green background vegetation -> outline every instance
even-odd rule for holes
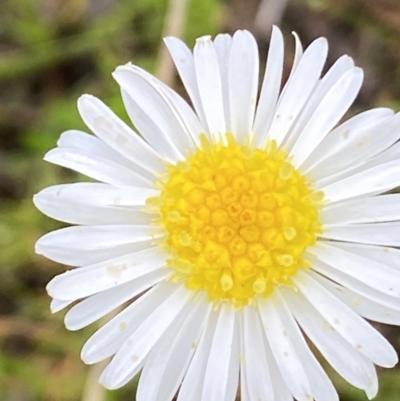
[[[44,153],[54,147],[61,132],[71,128],[85,129],[76,111],[76,100],[83,93],[90,93],[100,97],[127,121],[117,86],[110,76],[116,66],[130,61],[152,72],[156,71],[168,0],[0,0],[0,401],[80,401],[88,382],[88,368],[80,361],[79,354],[84,342],[96,328],[96,324],[78,332],[68,332],[63,326],[63,312],[52,316],[49,310],[49,299],[45,291],[46,282],[65,268],[34,254],[34,243],[41,235],[62,225],[43,216],[34,208],[31,199],[33,194],[49,185],[81,179],[73,173],[42,162]],[[287,67],[290,67],[293,46],[289,31],[296,30],[306,44],[318,36],[325,35],[330,43],[330,64],[343,53],[351,55],[366,72],[365,84],[352,113],[379,105],[400,109],[400,5],[397,0],[363,1],[359,0],[293,0],[288,2],[281,24],[287,39]],[[252,25],[260,0],[190,0],[182,36],[190,46],[196,37],[225,30],[231,32],[239,28],[247,28],[256,33],[262,50],[267,47],[268,37]],[[379,371],[381,389],[377,401],[398,401],[400,397],[400,370]],[[353,389],[332,373],[344,401],[366,400],[364,393]],[[135,381],[123,389],[105,394],[105,401],[134,400]],[[399,350],[399,329],[380,325],[380,329]],[[174,87],[183,94],[181,83],[177,79]]]

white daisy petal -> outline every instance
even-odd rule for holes
[[[400,222],[395,222],[375,223],[355,224],[339,226],[331,226],[327,227],[323,234],[324,238],[336,240],[340,241],[355,242],[366,244],[389,246],[400,246],[400,239],[398,235],[400,231]]]
[[[163,401],[164,394],[169,394],[171,399],[181,384],[183,378],[194,352],[196,352],[198,342],[202,333],[211,309],[211,304],[205,304],[200,307],[200,311],[196,310],[197,313],[192,316],[191,320],[192,324],[189,322],[181,333],[180,337],[181,341],[176,341],[174,353],[178,357],[170,359],[169,366],[166,370],[166,374],[162,379],[159,392],[158,401]],[[190,351],[184,358],[181,350],[183,345],[189,348],[190,346]]]
[[[169,139],[165,136],[160,127],[157,126],[151,117],[146,114],[126,91],[122,89],[121,94],[125,107],[130,118],[138,130],[158,153],[163,157],[163,159],[171,163],[184,159],[182,155],[173,145]]]
[[[153,347],[149,353],[148,357],[144,358],[145,363],[141,372],[136,394],[135,399],[139,401],[150,400],[156,400],[159,390],[160,382],[165,371],[166,365],[171,357],[170,355],[174,340],[178,338],[181,330],[185,323],[190,317],[191,304],[187,304],[184,308],[172,322],[165,331],[160,339]],[[164,401],[170,401],[170,398],[164,395]]]
[[[123,304],[132,299],[141,293],[167,277],[169,273],[167,269],[160,269],[115,287],[101,292],[91,296],[82,301],[69,310],[65,317],[65,325],[70,330],[78,330],[96,321]]]
[[[81,353],[82,360],[88,364],[96,363],[105,359],[115,354],[128,339],[131,334],[142,324],[155,309],[176,290],[177,287],[168,282],[162,281],[143,295],[103,326],[91,336],[84,346]]]
[[[273,388],[264,343],[264,335],[262,326],[260,321],[260,317],[253,306],[246,306],[243,311],[241,329],[241,367],[240,371],[242,400],[256,400],[275,401]]]
[[[153,147],[157,142],[162,140],[165,144],[169,146],[171,153],[169,156],[173,161],[178,161],[177,157],[181,158],[188,150],[193,150],[194,144],[191,137],[186,130],[178,113],[172,108],[168,98],[156,83],[148,78],[148,75],[141,70],[132,66],[127,65],[116,69],[113,74],[114,77],[121,87],[131,98],[137,106],[137,113],[131,112],[130,116],[134,124],[140,129],[139,123],[146,120],[151,120],[154,126],[158,127],[157,132],[153,133],[148,129],[140,132]],[[161,135],[156,135],[159,130]]]
[[[222,400],[229,401],[233,401],[234,395],[231,400],[227,400],[228,384],[232,384],[235,389],[237,388],[239,372],[238,325],[235,310],[230,305],[222,304],[219,313],[218,319],[209,353],[207,365],[205,370],[201,401],[217,401]],[[234,372],[233,383],[230,374],[230,364],[233,363],[235,374]]]
[[[400,138],[400,114],[393,116],[391,112],[385,109],[381,109],[382,117],[375,119],[372,123],[359,125],[352,130],[348,128],[340,132],[332,132],[329,137],[329,142],[335,150],[326,156],[324,160],[311,170],[310,173],[315,180],[326,178],[328,176],[344,170],[344,169],[369,159],[385,150],[395,143]],[[383,131],[386,134],[382,135]]]
[[[331,366],[347,381],[356,387],[364,390],[378,386],[375,368],[368,359],[364,357],[351,345],[320,315],[309,301],[307,301],[301,293],[288,288],[282,288],[282,292],[289,307],[301,327],[308,337],[319,350]]]
[[[259,67],[259,59],[257,43],[252,35],[247,31],[237,31],[233,37],[229,61],[229,72],[230,114],[231,122],[230,127],[238,142],[242,143],[248,140],[252,128],[257,98]]]
[[[194,58],[197,82],[200,96],[208,127],[212,138],[216,140],[221,139],[221,135],[225,134],[226,130],[222,92],[222,85],[217,54],[213,43],[210,36],[207,36],[197,39],[194,51]]]
[[[177,400],[182,401],[190,400],[193,401],[200,401],[202,395],[203,385],[205,373],[215,330],[218,320],[219,313],[215,311],[211,311],[204,331],[196,348],[195,353],[192,359],[180,389]]]
[[[314,150],[301,167],[302,171],[306,173],[318,174],[320,170],[325,171],[325,168],[332,168],[332,160],[335,160],[334,165],[342,163],[341,155],[346,160],[347,160],[348,142],[353,141],[357,142],[356,138],[362,138],[368,132],[373,130],[383,122],[393,115],[393,110],[385,108],[376,108],[361,113],[351,118],[338,126],[329,133]],[[329,160],[328,164],[325,160]]]
[[[59,148],[75,149],[87,151],[90,154],[94,154],[101,157],[101,158],[110,160],[129,169],[133,170],[149,180],[154,180],[154,174],[127,159],[119,153],[95,136],[78,130],[69,130],[62,133],[57,143]]]
[[[312,401],[312,393],[307,375],[305,371],[296,349],[289,337],[285,335],[286,329],[281,320],[273,300],[269,299],[259,299],[258,305],[263,326],[273,354],[280,371],[287,385],[294,397],[299,401]]]
[[[187,302],[190,293],[182,286],[171,284],[174,288],[170,296],[165,298],[163,302],[147,317],[120,348],[101,376],[100,381],[107,389],[114,389],[119,387],[124,384],[127,377],[131,377],[140,370],[142,361],[146,358],[151,349],[161,337],[177,316],[184,311],[184,307]]]
[[[400,249],[391,248],[385,247],[351,243],[339,242],[336,241],[334,245],[338,248],[360,255],[379,262],[384,264],[390,267],[395,269],[400,270]]]
[[[78,101],[78,109],[85,124],[92,130],[94,134],[111,147],[136,164],[149,171],[154,173],[158,173],[164,170],[160,157],[151,147],[120,119],[102,102],[98,99],[89,95],[82,95]]]
[[[382,305],[367,298],[331,281],[320,275],[313,272],[308,272],[315,280],[319,282],[330,292],[358,314],[363,317],[370,320],[382,323],[400,325],[400,311],[398,310],[392,309]]]
[[[304,53],[302,44],[300,39],[297,33],[293,31],[292,34],[294,38],[295,42],[295,52],[293,60],[292,66],[288,80],[285,86],[285,87],[290,84],[290,82],[293,77],[294,73],[297,68],[302,57]]]
[[[94,135],[85,133],[80,131],[70,130],[62,133],[57,143],[58,147],[61,148],[84,150],[89,154],[98,156],[105,160],[109,160],[119,165],[121,165],[143,177],[148,180],[153,182],[156,176],[151,172],[143,168],[137,164],[127,159],[122,155],[110,147]]]
[[[282,143],[294,121],[305,104],[309,96],[314,89],[319,78],[327,56],[327,51],[328,47],[327,42],[324,38],[319,38],[312,43],[306,50],[293,74],[293,76],[279,100],[277,109],[271,126],[269,132],[269,138],[276,141],[279,146]]]
[[[266,356],[268,363],[269,367],[269,371],[271,375],[271,380],[273,388],[274,401],[293,401],[293,397],[281,373],[273,355],[270,345],[267,339],[264,334],[264,345]],[[247,401],[252,401],[251,399]]]
[[[56,313],[62,310],[70,305],[75,301],[73,300],[64,300],[52,299],[50,306],[50,309],[52,313]]]
[[[302,132],[322,100],[326,97],[327,93],[332,89],[343,76],[347,72],[354,67],[354,62],[349,56],[341,56],[328,71],[322,79],[317,83],[316,87],[298,118],[291,128],[291,132],[284,142],[285,149],[291,151],[299,136]]]
[[[302,293],[335,330],[343,336],[351,345],[377,365],[385,367],[392,367],[397,363],[398,359],[396,352],[386,339],[364,320],[326,290],[308,274],[303,272],[299,272],[294,279],[294,281]]]
[[[144,207],[148,198],[154,197],[159,195],[160,191],[156,189],[144,188],[130,186],[124,187],[115,187],[107,184],[83,182],[80,183],[66,184],[62,184],[49,187],[41,191],[38,195],[42,194],[51,197],[64,198],[74,200],[79,203],[87,203],[92,205],[105,207],[109,206],[130,207]]]
[[[321,242],[311,250],[309,252],[316,256],[322,262],[330,265],[335,268],[384,293],[391,296],[400,297],[400,272],[395,270],[380,263],[335,247],[333,242],[329,244],[325,242]]]
[[[199,136],[204,130],[196,114],[186,101],[177,93],[154,76],[142,69],[130,63],[124,66],[126,68],[134,71],[146,80],[159,91],[164,101],[167,103],[179,124],[186,134],[196,145],[200,145],[200,140]],[[132,102],[132,98],[122,89],[123,98],[126,97]],[[158,143],[160,138],[157,138],[152,145],[162,149]],[[148,115],[151,121],[152,115]],[[177,143],[177,147],[180,148],[180,147]],[[190,148],[192,145],[190,141]]]
[[[293,31],[292,30],[292,34],[295,40],[295,52],[294,56],[291,70],[288,78],[282,90],[280,97],[280,99],[283,97],[288,87],[290,87],[293,80],[294,74],[304,53],[302,44],[300,39],[297,33]]]
[[[386,192],[400,185],[400,161],[390,161],[390,162],[378,165],[378,166],[367,169],[361,172],[325,186],[317,181],[315,184],[316,189],[324,192],[326,201],[334,202],[359,196],[363,196]]]
[[[157,247],[153,247],[148,249],[95,264],[71,270],[57,276],[51,280],[47,286],[47,290],[50,296],[62,300],[82,298],[114,287],[154,271],[161,269],[165,266],[165,255],[161,254]]]
[[[284,50],[284,45],[282,32],[275,25],[272,29],[270,44],[266,66],[258,104],[256,112],[253,130],[254,136],[253,140],[256,146],[263,146],[267,137],[269,128],[273,118],[279,94],[281,83],[283,70]]]
[[[136,396],[138,401],[161,400],[159,401],[171,400],[177,391],[197,346],[199,340],[203,331],[211,308],[211,304],[207,302],[204,295],[201,300],[194,300],[188,305],[191,310],[184,322],[176,321],[170,327],[167,331],[164,336],[151,352],[141,375]]]
[[[90,154],[89,152],[71,148],[58,148],[50,150],[45,156],[44,160],[57,165],[68,168],[99,181],[113,185],[120,186],[134,186],[148,188],[152,188],[152,183],[148,179],[129,169],[108,159],[103,158],[94,154]]]
[[[230,62],[229,64],[232,39],[231,35],[226,34],[218,34],[214,40],[214,46],[217,54],[221,79],[222,91],[224,110],[226,129],[227,132],[232,132],[231,123],[230,111],[229,86],[229,72]]]
[[[326,94],[321,100],[314,113],[309,120],[300,134],[290,153],[293,158],[292,162],[296,167],[300,166],[304,162],[314,149],[338,122],[343,116],[353,102],[361,87],[363,76],[363,71],[359,68],[355,67],[344,74],[337,82]]]
[[[400,194],[390,194],[378,197],[373,197],[361,199],[351,200],[329,204],[321,210],[321,219],[324,223],[324,227],[332,225],[343,225],[357,223],[367,223],[384,222],[400,220]]]
[[[92,264],[148,248],[155,239],[161,235],[151,234],[152,227],[148,226],[111,225],[109,226],[86,226],[70,227],[56,230],[45,235],[38,240],[35,247],[35,252],[59,263],[71,266],[80,266]]]
[[[286,330],[286,335],[289,337],[301,360],[308,377],[313,397],[317,401],[330,401],[339,400],[339,397],[332,383],[318,361],[310,350],[303,336],[288,307],[279,291],[278,290],[275,298],[277,310],[281,321]]]
[[[313,260],[313,270],[319,273],[345,287],[362,296],[388,308],[400,311],[400,305],[399,298],[388,295],[381,292],[372,287],[365,284],[358,279],[353,278],[349,274],[341,272],[341,271],[333,267],[318,260]]]
[[[36,207],[45,214],[55,219],[73,224],[100,224],[104,225],[111,224],[150,224],[151,220],[151,215],[143,213],[141,210],[150,194],[157,194],[157,191],[143,188],[124,188],[113,187],[105,184],[89,183],[78,183],[76,184],[66,184],[49,187],[34,196],[33,200]],[[127,204],[124,205],[119,202],[120,199]]]
[[[388,149],[373,157],[367,161],[361,161],[342,170],[336,173],[320,179],[319,181],[315,183],[315,187],[321,188],[336,184],[341,181],[370,170],[374,173],[373,169],[378,168],[391,162],[398,162],[400,155],[400,142],[398,142],[392,146]],[[377,195],[382,193],[382,191],[378,186],[378,189],[372,192],[368,192],[368,193],[364,195],[360,195],[360,197],[371,196]],[[394,188],[396,185],[394,183]]]
[[[168,49],[177,69],[188,94],[189,95],[204,130],[208,135],[209,131],[203,107],[197,82],[194,58],[190,50],[180,39],[172,37],[164,37],[164,42]]]

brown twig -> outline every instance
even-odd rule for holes
[[[163,36],[175,36],[180,37],[183,31],[185,20],[186,12],[189,0],[170,0],[170,1],[165,20],[164,27]],[[174,68],[173,63],[165,46],[162,44],[159,51],[158,60],[158,66],[156,74],[163,82],[170,86],[173,84],[174,76]]]

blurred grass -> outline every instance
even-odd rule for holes
[[[43,234],[62,225],[41,215],[32,205],[31,196],[48,185],[76,180],[75,174],[42,162],[43,154],[54,146],[61,132],[73,128],[85,130],[76,110],[76,100],[83,93],[91,93],[102,98],[119,115],[127,121],[117,87],[110,74],[117,65],[131,61],[152,72],[156,70],[157,56],[160,45],[167,0],[1,0],[0,7],[0,314],[0,401],[75,401],[81,399],[87,369],[79,359],[80,349],[96,326],[77,332],[66,332],[62,322],[63,313],[51,315],[45,288],[48,281],[65,268],[33,254],[34,243]],[[292,29],[298,30],[306,43],[319,34],[325,34],[332,43],[331,48],[334,58],[343,50],[350,53],[367,72],[367,88],[363,90],[356,108],[361,109],[383,104],[396,109],[400,108],[400,80],[399,55],[393,50],[399,45],[395,27],[387,24],[382,16],[358,1],[340,0],[341,7],[334,1],[307,0],[290,2],[283,24],[287,37]],[[216,33],[226,26],[232,27],[230,20],[237,0],[191,0],[183,39],[191,46],[197,36]],[[400,392],[399,370],[380,371],[381,391],[376,401],[398,401]],[[335,376],[343,401],[365,400],[363,393],[353,389]],[[107,401],[132,400],[136,384],[133,380],[127,387],[107,394]],[[398,339],[398,330],[383,328],[393,343]],[[335,47],[335,42],[344,37],[350,39]],[[379,59],[370,56],[372,50],[381,55]],[[313,22],[318,20],[318,26],[313,29]],[[183,89],[177,81],[178,90]]]

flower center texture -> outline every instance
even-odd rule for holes
[[[260,150],[238,144],[233,137],[229,137],[228,144],[212,143],[203,137],[201,147],[185,161],[174,165],[168,165],[168,175],[160,179],[161,195],[148,201],[150,205],[156,206],[166,235],[163,241],[171,257],[167,263],[174,271],[172,281],[184,281],[188,289],[208,291],[210,301],[231,300],[238,306],[248,304],[256,295],[269,296],[277,285],[291,285],[291,278],[300,269],[309,267],[303,256],[304,250],[315,243],[321,228],[318,211],[323,199],[323,193],[313,191],[306,178],[293,167],[284,150],[278,150],[274,141],[270,142]]]

